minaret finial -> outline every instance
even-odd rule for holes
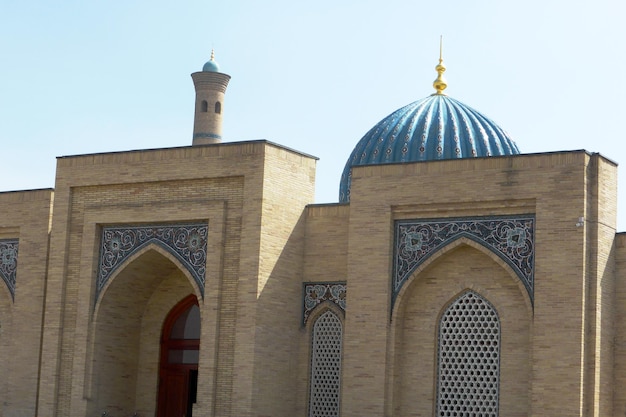
[[[442,36],[440,36],[440,48],[439,63],[435,68],[438,74],[437,79],[432,83],[435,89],[437,94],[444,95],[443,90],[447,89],[447,84],[442,74],[447,70],[443,62],[442,49]]]
[[[439,62],[442,62],[443,61],[442,54],[442,35],[440,35],[440,49]]]
[[[215,55],[213,47],[212,49],[210,59],[211,61],[215,61]]]

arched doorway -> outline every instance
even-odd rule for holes
[[[200,336],[200,314],[197,299],[194,295],[189,295],[176,305],[169,313],[165,320],[162,333],[159,378],[159,388],[157,417],[192,417],[192,406],[196,401]]]

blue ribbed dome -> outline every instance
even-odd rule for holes
[[[514,155],[520,153],[516,145],[506,132],[492,121],[477,111],[452,98],[442,94],[434,94],[397,110],[376,124],[358,143],[352,152],[345,166],[341,179],[339,201],[346,202],[350,201],[351,168],[355,166],[394,163],[505,155]]]

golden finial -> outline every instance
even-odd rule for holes
[[[443,90],[447,89],[447,84],[442,74],[447,70],[443,63],[442,52],[442,36],[440,36],[440,50],[439,63],[435,68],[438,74],[437,79],[432,83],[435,89],[437,94],[444,95]]]
[[[212,61],[216,60],[213,58],[215,58],[214,49],[212,48],[210,59]]]

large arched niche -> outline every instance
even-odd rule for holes
[[[392,318],[389,358],[391,364],[389,378],[390,415],[433,415],[436,396],[438,329],[440,317],[449,305],[463,292],[470,290],[478,294],[491,303],[499,315],[501,326],[500,391],[499,405],[500,415],[526,415],[530,412],[529,401],[531,370],[531,346],[532,304],[527,292],[513,270],[495,254],[476,242],[462,238],[441,249],[415,271],[399,293],[392,312]]]
[[[154,415],[157,399],[160,338],[163,322],[169,311],[184,297],[193,294],[200,299],[201,294],[192,276],[174,257],[158,245],[152,244],[133,255],[111,276],[95,304],[90,347],[92,367],[87,376],[89,404],[88,415],[99,415],[105,411],[111,415]]]

